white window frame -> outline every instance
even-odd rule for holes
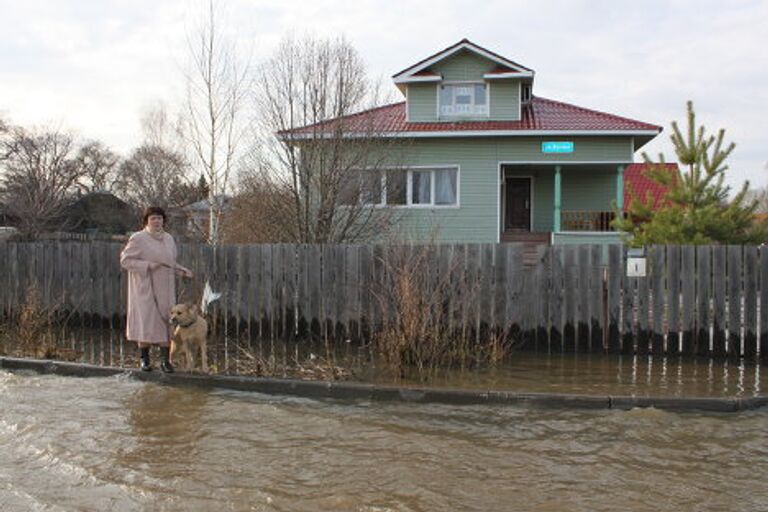
[[[428,209],[455,209],[460,207],[461,177],[460,165],[444,165],[410,166],[402,170],[407,173],[406,184],[406,205],[388,205],[385,201],[384,205],[393,208]],[[453,204],[435,204],[436,196],[436,185],[435,172],[444,169],[456,170],[456,202]],[[425,172],[423,171],[431,171],[430,176],[430,203],[413,203],[413,171]]]
[[[439,119],[454,119],[478,117],[490,117],[490,84],[485,81],[445,81],[437,84],[437,113]],[[484,112],[479,112],[475,111],[468,113],[451,113],[449,114],[443,113],[443,106],[441,103],[442,91],[442,87],[447,86],[470,86],[483,85],[485,88],[485,97]],[[475,95],[473,91],[472,98],[472,102],[473,110],[477,107],[474,102],[475,100]],[[451,97],[455,100],[455,96]]]
[[[441,165],[412,166],[392,168],[381,168],[375,171],[381,173],[381,194],[380,203],[361,203],[358,205],[367,208],[421,209],[456,209],[460,208],[461,191],[461,172],[460,165],[454,164]],[[436,186],[435,171],[443,170],[446,169],[456,170],[456,203],[443,205],[441,204],[435,204],[436,192],[435,188]],[[388,171],[396,171],[406,173],[406,204],[387,204],[387,184],[386,179]],[[412,203],[412,176],[413,171],[431,171],[430,182],[430,203]],[[339,205],[340,208],[349,208],[353,205]]]

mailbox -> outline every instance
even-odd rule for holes
[[[647,270],[645,252],[644,248],[632,248],[628,250],[627,257],[627,277],[646,277]]]

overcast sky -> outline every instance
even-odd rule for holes
[[[346,35],[361,54],[373,75],[388,79],[394,73],[466,37],[472,41],[536,71],[534,94],[665,126],[665,132],[644,149],[655,155],[661,151],[674,160],[668,140],[670,120],[683,120],[686,99],[694,100],[700,119],[711,129],[726,128],[728,139],[737,143],[728,180],[735,187],[748,178],[756,186],[768,186],[768,0],[691,1],[595,0],[371,1],[232,0],[225,2],[231,30],[256,65],[268,57],[285,34]],[[202,5],[196,0],[0,0],[0,115],[24,126],[55,124],[84,137],[101,140],[124,155],[140,142],[140,114],[159,100],[174,106],[182,102],[186,38]]]

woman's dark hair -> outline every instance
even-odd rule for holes
[[[164,210],[160,207],[156,206],[150,206],[145,209],[143,215],[142,220],[142,224],[145,228],[148,222],[148,218],[153,215],[158,215],[162,216],[165,224],[166,218],[166,214]]]

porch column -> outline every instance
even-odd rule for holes
[[[560,232],[561,228],[561,167],[559,166],[555,166],[554,184],[554,232]]]
[[[617,167],[616,186],[616,203],[618,211],[623,211],[624,203],[624,166],[620,165]]]

